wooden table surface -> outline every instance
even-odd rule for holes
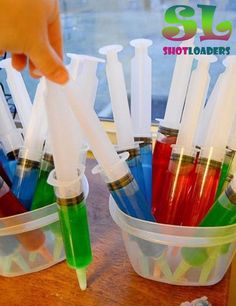
[[[109,195],[105,185],[98,176],[91,175],[91,169],[95,164],[95,160],[88,160],[87,176],[90,182],[90,194],[87,201],[89,208],[89,213],[91,228],[93,254],[94,258],[93,263],[88,270],[88,288],[85,292],[81,292],[78,286],[75,272],[67,267],[66,263],[64,262],[45,270],[35,273],[13,278],[0,277],[0,306],[94,306],[111,306],[115,305],[130,306],[178,306],[182,302],[188,300],[190,301],[201,296],[207,295],[213,306],[226,306],[227,302],[229,286],[230,271],[219,284],[209,287],[183,287],[173,286],[152,281],[143,278],[137,275],[133,270],[130,264],[124,248],[120,230],[112,220],[109,214],[108,205],[108,199]]]

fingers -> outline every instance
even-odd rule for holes
[[[30,60],[32,61],[31,66],[31,74],[32,72],[35,76],[35,72],[32,71],[35,69],[34,67],[39,70],[42,75],[54,82],[61,84],[63,84],[67,82],[69,78],[68,73],[61,59],[54,49],[53,49],[49,43],[50,42],[42,42],[41,45],[37,47],[32,50],[31,54],[29,54]],[[37,72],[36,75],[37,77]]]
[[[16,70],[20,71],[24,69],[27,63],[27,57],[23,54],[12,54],[12,65]]]
[[[31,60],[29,60],[29,67],[30,75],[34,78],[38,78],[42,76],[42,75],[38,69],[37,70],[34,64],[33,64]]]

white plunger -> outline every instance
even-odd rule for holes
[[[120,45],[110,45],[100,48],[98,53],[106,55],[107,61],[106,68],[106,72],[108,83],[111,100],[114,121],[116,129],[118,146],[120,150],[130,149],[135,147],[134,140],[134,134],[130,114],[129,108],[126,88],[124,74],[122,65],[118,59],[118,53],[124,48]]]
[[[95,157],[110,183],[120,179],[124,176],[129,172],[125,161],[122,163],[118,155],[104,130],[103,129],[99,120],[95,112],[91,107],[92,103],[86,103],[79,95],[80,88],[79,88],[78,84],[71,80],[64,87],[68,102],[70,105],[80,124],[82,132],[86,135],[86,139],[88,140],[90,147]]]
[[[165,113],[164,120],[161,120],[161,125],[170,128],[175,129],[179,129],[179,126],[184,105],[187,91],[190,77],[192,68],[192,65],[194,57],[191,55],[177,55],[176,61],[172,78],[168,99]],[[180,44],[180,47],[194,47],[194,38]]]
[[[1,86],[0,88],[0,143],[1,143],[6,154],[19,149],[21,148],[23,144],[23,140],[20,132],[19,129],[17,129],[13,119],[3,92]]]
[[[191,156],[193,145],[194,139],[201,110],[205,103],[206,97],[210,82],[209,68],[211,63],[216,61],[218,59],[214,56],[207,56],[197,56],[198,63],[196,69],[192,73],[190,80],[184,109],[180,126],[176,144],[176,147],[179,148],[183,147],[185,154]]]
[[[147,39],[136,39],[129,42],[135,49],[135,55],[131,61],[131,116],[134,132],[135,137],[151,137],[151,130],[150,132],[151,124],[152,96],[152,61],[148,54],[148,47],[152,46],[152,41]]]
[[[35,161],[40,161],[42,153],[44,142],[46,138],[47,130],[47,123],[44,97],[46,84],[45,83],[45,79],[41,78],[36,90],[36,92],[32,109],[28,127],[25,134],[24,145],[24,158]]]
[[[21,123],[23,127],[24,133],[27,129],[29,124],[30,116],[32,109],[32,104],[28,93],[23,79],[21,73],[17,71],[12,67],[10,58],[8,58],[0,62],[0,67],[5,69],[6,70],[7,78],[7,83],[14,101]]]
[[[226,68],[225,72],[220,76],[220,82],[218,86],[218,92],[215,96],[215,100],[214,107],[213,111],[209,120],[208,128],[204,138],[203,147],[206,148],[213,148],[212,159],[219,161],[222,161],[225,153],[225,150],[236,113],[235,106],[236,87],[234,83],[234,77],[236,73],[236,56],[229,56],[225,59],[224,64]],[[203,155],[204,157],[204,150]]]

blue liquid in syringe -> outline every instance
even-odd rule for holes
[[[39,163],[37,162],[21,159],[19,159],[17,166],[15,175],[13,179],[13,183],[11,189],[14,194],[19,200],[22,204],[27,210],[30,210],[34,194],[36,187],[39,174]]]
[[[120,209],[125,213],[133,217],[144,220],[156,222],[150,210],[146,200],[143,194],[139,188],[135,179],[133,179],[128,182],[128,184],[124,184],[115,189],[115,188],[111,187],[111,184],[109,184],[109,188],[112,196]]]
[[[146,192],[145,188],[145,184],[143,170],[141,161],[140,156],[141,155],[137,155],[132,158],[130,158],[127,160],[126,161],[132,174],[134,177],[141,191],[142,191],[144,195],[145,197],[145,192]]]
[[[16,170],[16,167],[17,163],[16,158],[13,158],[13,154],[12,156],[10,152],[7,156],[6,156],[2,150],[0,148],[0,159],[2,163],[2,165],[10,180],[12,181]]]
[[[146,197],[151,209],[152,190],[152,145],[150,144],[140,145],[140,150],[142,166],[143,173],[145,185],[145,191]]]

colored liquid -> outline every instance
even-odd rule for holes
[[[183,225],[192,226],[197,226],[203,219],[212,205],[213,205],[218,185],[221,171],[221,167],[213,167],[210,165],[205,165],[198,163],[196,170],[196,178],[194,184],[187,197],[185,201],[185,209],[183,219]]]
[[[20,214],[26,212],[26,209],[24,207],[13,194],[9,189],[5,183],[1,188],[0,195],[0,218],[2,218]],[[43,232],[40,230],[32,230],[34,231],[30,231],[19,234],[14,235],[20,242],[23,246],[23,247],[29,251],[34,251],[41,247],[44,243],[45,239]],[[11,220],[5,220],[4,223],[7,226],[11,226]],[[25,216],[24,218],[25,222],[27,221]]]
[[[145,189],[145,194],[150,208],[151,210],[152,191],[152,146],[151,144],[147,144],[143,146],[140,146],[140,150],[142,167],[143,172]]]
[[[15,174],[17,165],[17,160],[9,160],[8,162],[9,172],[10,170],[9,176],[11,180],[12,182],[13,180],[13,178]]]
[[[135,180],[133,179],[130,183],[123,187],[122,188],[111,191],[110,191],[113,198],[117,204],[120,209],[125,213],[133,217],[140,219],[150,221],[154,221],[155,223],[155,220],[150,210],[147,202],[143,194],[140,190]]]
[[[170,137],[165,137],[161,140],[157,140],[155,146],[153,154],[152,169],[152,211],[154,216],[158,219],[158,214],[161,208],[161,204],[160,199],[162,191],[163,185],[163,181],[167,171],[169,163],[172,150],[171,145],[176,143],[176,137],[168,136]]]
[[[92,254],[90,240],[87,212],[86,206],[83,200],[80,204],[59,206],[58,204],[60,222],[61,228],[64,244],[67,261],[70,267],[77,269],[87,267],[92,261]]]
[[[184,207],[184,203],[190,189],[195,168],[194,165],[194,161],[190,162],[183,162],[180,157],[179,160],[171,160],[165,178],[163,185],[163,191],[160,200],[160,212],[156,217],[157,222],[167,224],[180,225],[182,221],[182,215]]]
[[[39,169],[37,168],[29,167],[31,168],[26,168],[20,165],[18,165],[16,171],[16,173],[13,179],[13,183],[11,189],[14,194],[24,206],[27,210],[30,210],[34,194],[36,187],[37,182],[39,173]]]
[[[0,149],[0,160],[2,164],[2,166],[4,169],[11,182],[12,182],[16,169],[16,164],[17,164],[16,160],[10,160],[5,156],[4,152]]]
[[[0,175],[10,188],[11,185],[11,181],[3,167],[0,161]]]
[[[227,178],[229,174],[232,163],[235,156],[235,152],[233,151],[231,151],[229,155],[227,154],[226,154],[222,167],[221,174],[217,191],[215,199],[217,199],[221,194],[224,190],[225,186],[226,188],[227,186],[225,183]]]
[[[47,171],[41,170],[39,176],[32,203],[31,208],[31,210],[35,210],[35,209],[43,207],[53,203],[57,200],[56,199],[53,187],[47,183],[48,176],[50,171]]]
[[[208,227],[220,226],[224,226],[234,224],[236,223],[236,203],[231,203],[226,193],[224,192],[216,201],[205,217],[202,221],[199,226],[204,227]]]
[[[129,167],[130,171],[135,179],[137,183],[139,188],[145,197],[146,194],[145,189],[145,184],[143,172],[140,155],[139,155],[127,160],[126,161]]]
[[[224,226],[231,225],[236,223],[236,203],[232,203],[225,192],[216,200],[216,201],[203,220],[200,224],[199,226],[204,227],[205,227],[212,226],[210,227],[219,226]],[[226,254],[230,248],[230,244],[226,244],[221,247],[220,253],[222,254]]]

